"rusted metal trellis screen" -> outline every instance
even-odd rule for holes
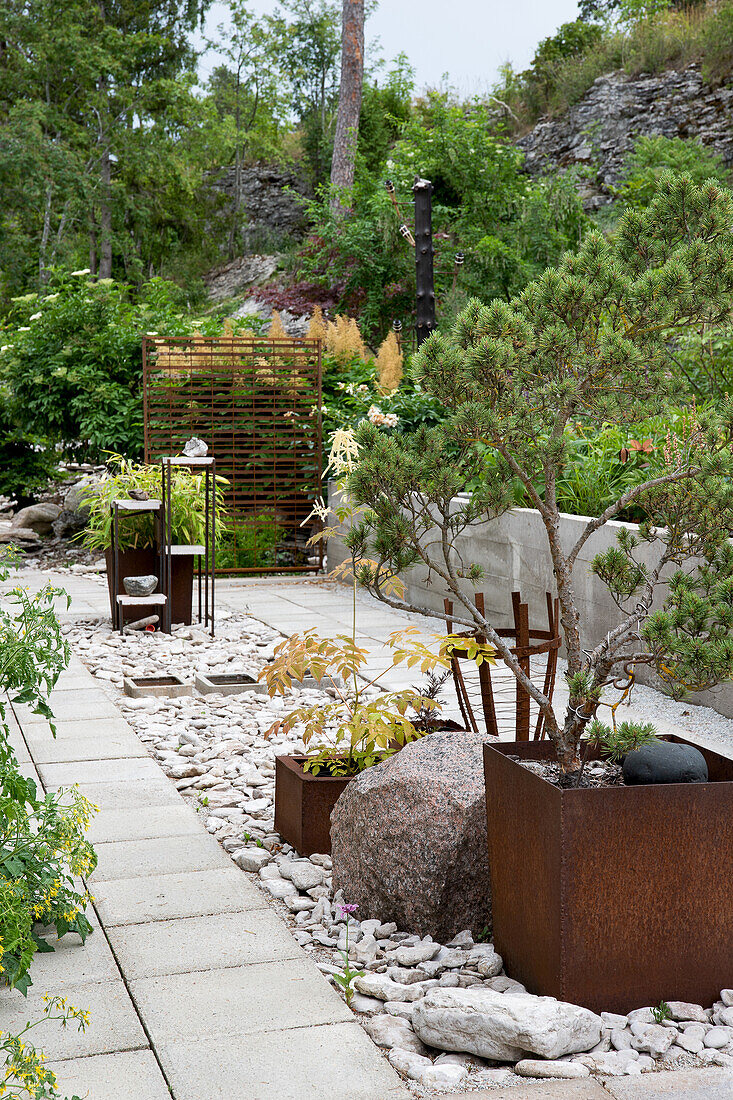
[[[224,494],[234,528],[217,554],[217,572],[305,571],[321,568],[323,550],[304,545],[313,528],[301,526],[321,492],[321,361],[319,341],[282,339],[225,337],[213,339],[197,336],[190,338],[145,338],[143,344],[145,444],[146,461],[152,462],[165,454],[179,454],[186,440],[195,435],[205,440],[217,463],[217,472],[229,481]]]

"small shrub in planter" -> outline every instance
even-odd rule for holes
[[[671,363],[677,337],[692,326],[728,318],[733,302],[733,195],[712,179],[701,185],[667,173],[647,209],[627,211],[612,238],[589,232],[580,248],[510,301],[471,302],[449,335],[433,334],[415,358],[418,381],[451,411],[441,426],[392,440],[367,423],[356,432],[360,460],[348,479],[349,492],[365,512],[346,537],[361,581],[376,597],[401,610],[434,614],[388,588],[396,576],[420,560],[454,602],[453,622],[484,635],[545,715],[550,745],[523,746],[523,757],[555,757],[570,780],[579,780],[588,727],[601,706],[631,688],[637,665],[653,667],[675,696],[711,687],[733,675],[733,459],[733,404],[699,412],[693,407],[666,442],[663,469],[628,489],[587,524],[573,545],[562,544],[556,489],[567,455],[566,427],[570,421],[621,426],[662,411],[675,394]],[[515,897],[534,898],[537,888],[522,892],[506,869],[510,862],[521,875],[549,875],[548,903],[561,911],[570,889],[585,897],[583,933],[595,953],[582,964],[604,1002],[627,1003],[647,992],[646,1005],[668,996],[707,1002],[733,977],[733,910],[715,882],[728,881],[733,871],[733,788],[723,767],[711,769],[711,783],[690,785],[665,822],[665,833],[678,829],[681,854],[686,821],[715,787],[721,832],[703,831],[693,867],[682,867],[673,845],[657,850],[653,806],[661,796],[653,786],[606,788],[592,794],[639,808],[627,853],[608,849],[608,865],[625,857],[661,867],[652,896],[631,882],[611,900],[602,889],[607,868],[598,849],[597,814],[585,788],[564,790],[541,820],[534,820],[525,799],[513,795],[514,832],[492,837],[492,814],[488,816],[496,947],[533,992],[559,994],[556,971],[534,972],[528,963],[531,928],[518,943]],[[544,522],[560,605],[570,699],[562,714],[530,679],[471,597],[483,570],[460,560],[454,549],[457,534],[512,507],[518,482]],[[591,569],[605,582],[620,614],[600,643],[586,649],[575,571],[580,552],[593,534],[637,501],[659,521],[642,523],[637,536],[622,528],[616,546],[594,558]],[[576,830],[559,852],[563,867],[577,866],[577,879],[560,881],[560,864],[540,867],[527,856],[543,834],[562,828],[561,804],[579,814]],[[624,970],[603,968],[631,914],[654,932]],[[492,774],[499,750],[486,748],[487,804],[498,795]],[[660,992],[673,954],[676,988]],[[538,911],[533,901],[532,929],[556,915]],[[552,947],[562,958],[565,947],[561,924]],[[477,486],[471,497],[457,497],[469,481]],[[717,986],[710,986],[710,959],[718,971]],[[686,927],[684,944],[673,936],[675,926]],[[548,780],[529,774],[530,790]],[[643,977],[642,986],[628,980],[633,968]],[[696,892],[707,899],[704,912],[695,906]],[[652,612],[652,600],[661,591],[661,606]],[[486,447],[497,459],[485,464]]]
[[[443,728],[437,713],[440,707],[434,680],[423,693],[411,688],[393,692],[380,692],[377,681],[398,665],[419,666],[424,674],[449,666],[451,646],[466,643],[450,636],[441,639],[436,653],[414,638],[415,630],[391,634],[388,644],[393,650],[392,665],[370,681],[363,676],[369,653],[348,636],[322,640],[313,632],[292,636],[277,647],[273,661],[265,667],[259,677],[266,681],[270,695],[283,694],[302,681],[307,671],[336,697],[333,702],[297,707],[273,724],[266,736],[272,736],[302,727],[302,739],[307,751],[303,756],[276,756],[275,829],[302,854],[330,851],[330,813],[350,778],[398,751],[405,743]],[[486,647],[474,642],[471,650],[477,660],[492,660]]]

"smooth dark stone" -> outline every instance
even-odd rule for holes
[[[668,783],[695,783],[708,781],[708,768],[704,757],[700,751],[692,746],[659,740],[627,753],[622,767],[624,782],[628,785]]]

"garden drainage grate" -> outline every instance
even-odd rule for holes
[[[211,674],[197,673],[195,679],[196,689],[202,694],[220,693],[225,694],[237,694],[248,692],[266,693],[267,689],[265,684],[257,682],[254,678],[245,673]]]
[[[125,677],[123,684],[125,694],[134,698],[155,697],[174,697],[191,696],[193,692],[193,685],[184,682],[181,677],[175,674],[152,677]]]

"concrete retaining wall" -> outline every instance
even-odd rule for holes
[[[554,579],[545,530],[538,511],[529,509],[516,509],[494,520],[483,522],[465,532],[456,542],[465,566],[475,563],[484,569],[484,578],[476,587],[484,593],[486,609],[493,623],[500,627],[512,625],[510,593],[518,590],[529,605],[530,625],[547,626],[545,592],[555,593]],[[633,532],[638,529],[635,524],[611,521],[590,537],[580,552],[574,571],[575,588],[583,631],[583,644],[592,648],[620,621],[621,615],[611,599],[604,584],[590,572],[590,563],[595,556],[615,544],[617,532],[624,526]],[[431,584],[425,566],[417,565],[404,575],[408,599],[430,611],[442,611],[445,592],[439,577]],[[691,702],[711,707],[725,716],[733,717],[733,684],[691,697]],[[562,514],[560,532],[563,548],[569,552],[587,522],[587,518]],[[341,538],[333,537],[328,542],[328,569],[332,569],[348,555]],[[658,552],[657,547],[642,544],[637,556],[651,566]],[[639,680],[657,685],[650,670],[639,668]],[[662,587],[653,607],[659,607],[665,595]],[[333,502],[336,495],[331,485],[328,499]],[[474,586],[466,584],[469,593]]]

